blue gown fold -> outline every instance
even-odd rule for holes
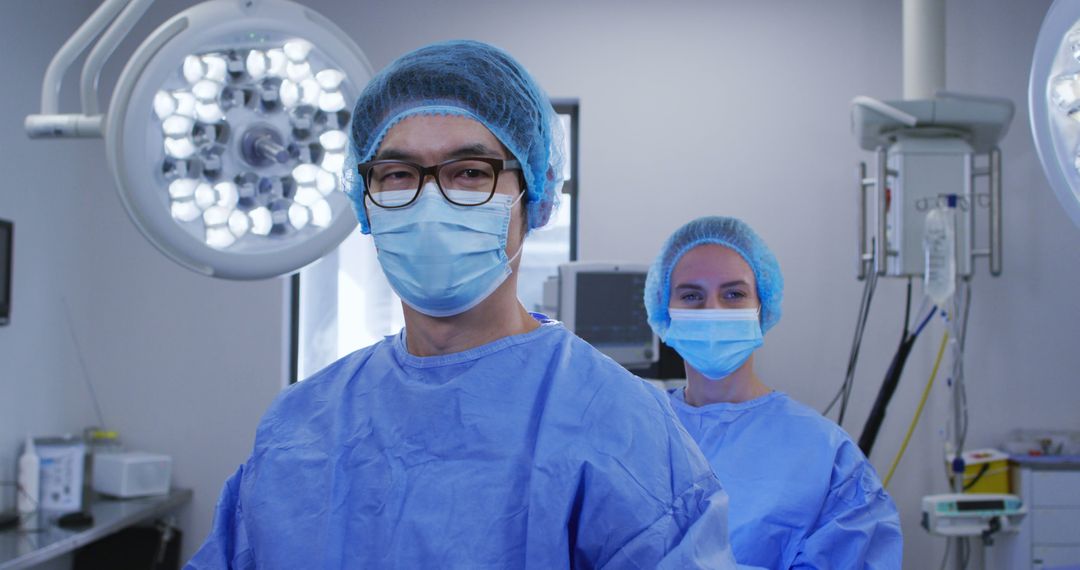
[[[224,486],[211,534],[187,568],[538,568],[732,568],[734,564],[726,537],[727,497],[708,464],[675,417],[663,393],[636,378],[555,322],[542,319],[540,328],[451,355],[416,358],[405,349],[404,332],[341,359],[310,378],[283,391],[258,426],[253,454]]]
[[[868,460],[838,425],[779,391],[743,403],[716,403],[694,408],[685,402],[683,388],[668,393],[677,416],[708,458],[729,495],[730,544],[739,563],[773,569],[802,568],[827,569],[901,569],[902,539],[898,512]]]

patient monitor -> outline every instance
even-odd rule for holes
[[[643,301],[643,292],[648,266],[641,264],[625,264],[590,262],[571,262],[560,265],[557,277],[550,278],[544,287],[544,309],[563,322],[568,329],[623,366],[630,369],[645,368],[658,360],[660,342],[648,324]]]

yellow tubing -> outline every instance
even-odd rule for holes
[[[889,470],[882,485],[887,488],[892,477],[900,461],[906,450],[908,444],[919,419],[937,374],[942,359],[944,354],[948,339],[948,331],[946,330],[942,337],[941,344],[930,375],[924,389],[919,403],[905,437],[899,450],[893,461]]]

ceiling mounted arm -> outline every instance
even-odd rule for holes
[[[145,13],[154,0],[123,0],[129,3],[97,42],[87,57],[82,70],[80,85],[80,92],[83,116],[92,116],[102,114],[99,107],[98,86],[100,74],[105,62],[113,53],[122,40],[130,33],[135,24]]]
[[[59,110],[59,94],[64,75],[73,62],[117,15],[130,0],[105,0],[63,45],[50,62],[44,77],[41,101],[41,115],[48,115],[57,114]]]
[[[77,114],[59,114],[59,98],[64,76],[72,64],[117,16],[129,4],[130,0],[105,0],[60,48],[51,61],[45,73],[42,89],[40,114],[27,116],[23,126],[30,138],[58,138],[101,137],[103,118],[99,115]]]

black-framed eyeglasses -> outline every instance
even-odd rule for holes
[[[470,157],[446,161],[432,166],[425,167],[412,162],[396,160],[379,160],[358,164],[358,170],[365,183],[365,194],[374,204],[383,208],[401,208],[409,205],[417,199],[427,177],[432,176],[444,198],[451,203],[460,206],[479,206],[490,201],[495,192],[499,176],[504,171],[522,170],[518,161],[483,157]]]

